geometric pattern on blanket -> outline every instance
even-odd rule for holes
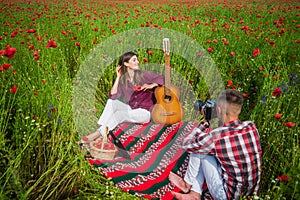
[[[113,160],[101,160],[93,158],[90,156],[87,157],[88,161],[102,172],[106,178],[110,178],[114,183],[116,187],[120,188],[124,191],[128,192],[137,196],[149,199],[159,199],[166,200],[173,199],[171,191],[179,192],[179,189],[169,182],[168,177],[170,170],[182,177],[183,177],[187,168],[189,158],[189,154],[185,152],[181,149],[181,144],[185,136],[191,133],[198,123],[194,122],[180,122],[169,125],[155,124],[151,122],[145,124],[123,123],[117,126],[113,131],[114,135],[119,139],[131,157],[131,160],[118,156],[118,152]]]

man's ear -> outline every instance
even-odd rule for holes
[[[220,115],[222,110],[221,111],[221,107],[219,106],[216,107],[217,111],[217,114]]]

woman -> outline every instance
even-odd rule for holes
[[[150,121],[151,117],[150,111],[154,103],[154,88],[164,84],[164,76],[148,72],[139,70],[139,63],[137,54],[130,52],[126,52],[120,57],[118,65],[116,68],[116,78],[109,95],[110,97],[107,102],[100,118],[97,123],[101,127],[93,133],[82,138],[82,142],[90,142],[100,136],[105,134],[106,130],[106,126],[109,130],[113,130],[118,124],[125,122],[140,123],[146,123]]]

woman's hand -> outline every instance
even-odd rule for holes
[[[117,76],[113,85],[110,91],[111,95],[116,94],[118,91],[118,87],[121,75],[121,66],[117,66],[116,69],[116,74]]]
[[[158,84],[157,83],[153,83],[151,84],[145,84],[140,87],[139,90],[143,90],[144,91],[150,89],[151,89],[158,86]]]
[[[116,70],[117,78],[120,78],[121,76],[121,69],[122,65],[121,67],[120,65],[116,67]]]

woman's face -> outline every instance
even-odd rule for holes
[[[136,55],[135,55],[131,57],[129,61],[124,63],[124,64],[128,69],[135,70],[139,69],[139,63],[138,59]]]

